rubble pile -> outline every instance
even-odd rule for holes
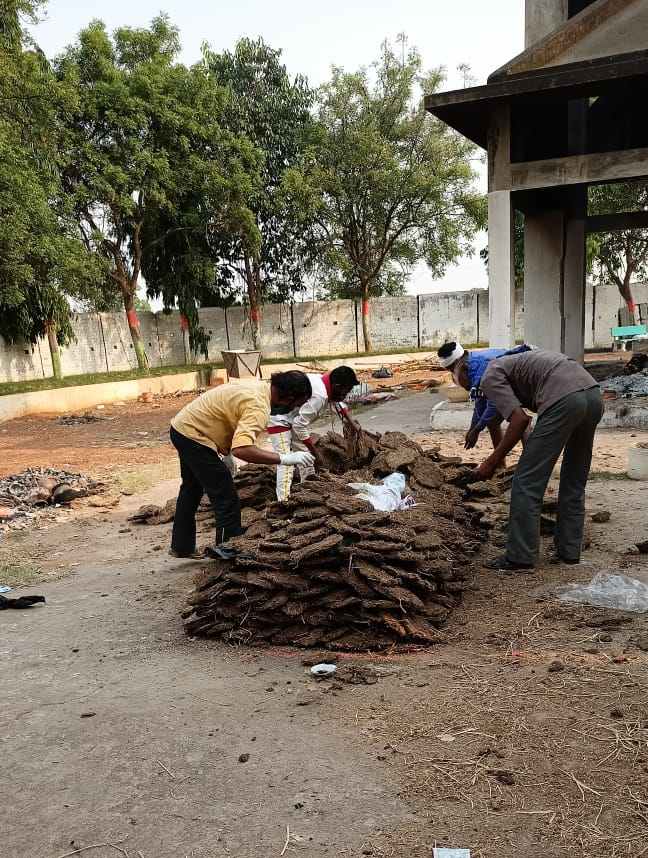
[[[105,416],[96,415],[91,412],[86,412],[82,414],[71,414],[59,416],[56,420],[58,424],[66,426],[83,425],[91,423],[101,422],[111,419]]]
[[[328,469],[294,488],[288,503],[270,502],[251,524],[245,535],[229,542],[240,551],[236,560],[211,563],[196,577],[196,586],[183,613],[187,634],[220,638],[233,643],[315,646],[344,650],[374,650],[397,646],[434,643],[445,639],[441,629],[473,575],[473,557],[481,548],[488,532],[479,525],[482,514],[465,507],[466,491],[458,487],[470,471],[455,459],[445,460],[435,451],[426,451],[401,433],[355,437],[350,431],[345,438],[330,432],[316,444],[320,460]],[[349,482],[370,481],[374,483],[397,469],[405,474],[418,506],[390,513],[375,511],[348,486]],[[495,481],[490,491],[501,491],[501,485]]]
[[[68,504],[73,500],[96,493],[102,488],[101,484],[82,474],[49,468],[30,468],[20,473],[0,478],[0,520],[15,522],[24,519],[34,518],[39,508]]]
[[[621,375],[608,379],[601,383],[602,390],[612,392],[623,397],[629,397],[648,396],[648,368],[634,373]]]

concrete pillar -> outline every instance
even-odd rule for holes
[[[489,342],[491,347],[509,348],[515,343],[515,282],[514,259],[514,216],[510,190],[491,191],[488,195],[488,237],[489,257],[488,261],[489,281]]]
[[[525,7],[525,48],[529,47],[536,43],[552,32],[568,19],[568,0],[526,0]]]
[[[582,360],[584,354],[585,292],[585,219],[576,207],[567,206],[564,211],[551,211],[525,216],[525,273],[524,278],[525,328],[525,341],[542,348],[562,352],[577,360]]]
[[[585,216],[571,212],[568,216],[565,233],[565,250],[564,273],[562,285],[562,351],[571,358],[582,361],[584,357],[585,315],[586,245]]]
[[[560,290],[564,216],[561,211],[550,211],[525,216],[524,251],[525,266],[524,271],[524,338],[526,342],[551,351],[562,351],[562,324]]]

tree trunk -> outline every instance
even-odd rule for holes
[[[626,302],[628,310],[632,313],[634,313],[636,309],[636,304],[632,294],[631,281],[632,275],[634,272],[633,267],[628,263],[624,277],[621,293]]]
[[[149,367],[147,358],[141,334],[139,320],[134,305],[133,293],[130,291],[123,290],[123,300],[130,332],[135,353],[137,360],[138,368],[144,370],[148,371]]]
[[[369,306],[368,285],[364,284],[362,288],[362,301],[361,306],[363,335],[365,352],[369,352],[373,349],[369,327]]]
[[[245,256],[245,262],[249,309],[252,344],[255,350],[260,349],[261,345],[261,310],[259,301],[261,293],[260,271],[257,263],[252,264],[249,257]]]
[[[53,377],[58,380],[62,378],[61,358],[59,346],[57,338],[57,329],[56,322],[50,320],[46,324],[47,337],[51,356],[53,372]]]

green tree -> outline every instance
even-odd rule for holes
[[[312,251],[307,232],[286,201],[281,185],[286,171],[295,165],[309,137],[313,125],[310,110],[314,96],[302,75],[291,79],[281,61],[281,51],[272,49],[260,39],[256,41],[244,38],[237,43],[233,52],[215,53],[204,47],[204,61],[214,81],[228,90],[230,97],[226,113],[228,126],[237,133],[246,136],[262,155],[260,180],[249,200],[260,242],[256,251],[237,232],[216,230],[208,236],[215,263],[214,294],[230,299],[241,283],[248,306],[252,339],[256,348],[260,345],[260,306],[265,301],[286,302],[293,293],[304,289],[304,276]]]
[[[648,274],[648,230],[636,229],[594,234],[591,238],[593,263],[601,278],[615,284],[630,310],[634,311],[635,305],[632,289],[632,280],[645,278]],[[593,186],[589,191],[589,214],[602,214],[641,211],[648,209],[648,182],[634,182]]]
[[[334,68],[331,80],[320,91],[318,104],[319,138],[306,155],[300,170],[289,171],[285,184],[297,211],[307,212],[314,221],[313,229],[323,267],[333,274],[328,280],[342,284],[343,293],[361,299],[365,350],[372,348],[369,326],[369,298],[401,286],[417,262],[425,260],[434,277],[441,276],[449,264],[472,249],[472,239],[485,220],[484,198],[474,188],[475,175],[470,163],[474,147],[425,112],[420,95],[434,92],[444,79],[440,71],[422,75],[420,55],[414,50],[398,58],[386,43],[379,61],[371,69],[350,74]]]
[[[145,369],[147,362],[135,306],[135,297],[141,273],[146,269],[147,285],[152,294],[163,294],[170,307],[177,301],[182,310],[200,232],[204,236],[209,229],[242,229],[254,241],[245,200],[248,180],[245,161],[255,161],[249,146],[236,144],[217,124],[222,110],[222,96],[214,90],[204,69],[188,69],[176,62],[179,45],[178,33],[165,16],[158,16],[148,29],[119,28],[110,39],[102,22],[94,22],[80,33],[78,41],[56,62],[59,78],[78,92],[78,103],[68,116],[64,186],[71,197],[84,241],[108,262],[110,279],[125,309],[138,365]]]
[[[8,1],[0,11],[0,332],[8,342],[35,341],[47,336],[55,378],[61,376],[59,345],[69,342],[72,335],[69,304],[66,295],[82,295],[99,274],[95,262],[74,234],[74,225],[59,182],[58,162],[60,127],[57,121],[57,110],[71,96],[57,82],[47,61],[23,29],[24,20],[34,20],[39,3]]]

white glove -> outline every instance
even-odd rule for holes
[[[315,457],[310,452],[302,451],[289,452],[291,453],[280,454],[280,464],[286,466],[291,466],[312,467],[315,461]]]

